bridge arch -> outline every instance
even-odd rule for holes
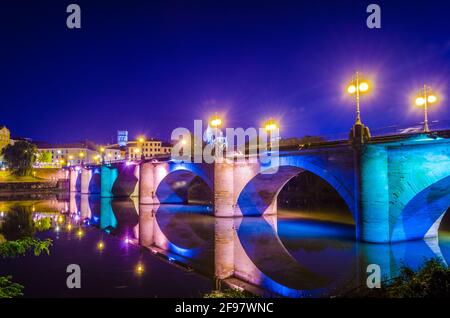
[[[442,219],[450,206],[450,175],[436,182],[422,190],[409,201],[405,206],[401,214],[396,219],[393,226],[391,241],[395,241],[419,239],[437,236],[439,227]]]
[[[354,185],[354,175],[345,171],[338,166],[334,166],[328,162],[323,161],[316,158],[311,159],[307,157],[298,156],[285,159],[281,158],[279,166],[274,166],[268,167],[255,175],[248,181],[239,194],[237,200],[237,206],[243,216],[253,215],[274,214],[276,210],[277,196],[287,182],[304,171],[308,171],[319,177],[325,181],[337,192],[347,205],[355,221],[357,220],[353,187]]]
[[[163,168],[159,175],[159,180],[155,186],[155,195],[158,202],[163,204],[192,203],[198,203],[200,202],[210,204],[213,202],[213,185],[209,172],[204,170],[202,166],[191,164],[174,164]],[[198,187],[194,192],[193,187]]]

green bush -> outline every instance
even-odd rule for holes
[[[50,239],[42,240],[35,238],[28,237],[22,239],[0,243],[0,257],[7,258],[11,258],[20,256],[24,256],[28,250],[33,249],[34,255],[39,256],[44,251],[48,256],[50,253],[49,248],[54,242]]]
[[[369,290],[361,287],[342,297],[358,297],[381,298],[446,298],[450,297],[450,269],[438,258],[426,259],[417,271],[416,271],[405,265],[401,267],[399,276],[392,279],[381,284],[381,288]]]
[[[23,296],[22,290],[25,287],[17,283],[15,283],[11,281],[12,277],[10,276],[0,276],[0,298],[10,298],[14,297]]]
[[[51,229],[52,225],[52,219],[49,217],[45,217],[35,222],[34,225],[35,229],[40,232],[45,231]]]
[[[406,266],[402,267],[400,275],[387,285],[384,291],[387,297],[394,298],[437,298],[450,297],[450,269],[437,258],[433,258],[425,261],[423,265],[415,272],[410,268]]]

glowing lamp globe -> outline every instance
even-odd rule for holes
[[[222,120],[220,118],[216,117],[214,117],[210,122],[211,126],[215,128],[219,127],[222,123]]]
[[[417,97],[415,101],[415,102],[417,106],[421,106],[425,104],[425,99],[422,97]]]
[[[367,82],[362,82],[359,84],[359,88],[360,92],[367,92],[369,90],[369,86]]]
[[[427,98],[428,103],[435,103],[437,101],[437,97],[434,95],[429,95]]]
[[[352,84],[353,85],[349,85],[347,89],[347,92],[350,94],[354,94],[356,91],[356,86]]]

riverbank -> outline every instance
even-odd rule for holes
[[[55,181],[51,181],[29,182],[4,182],[0,183],[0,199],[6,198],[15,200],[16,199],[26,197],[38,197],[43,194],[56,194],[66,192],[68,189],[68,184],[67,180],[59,180]]]
[[[21,200],[25,198],[39,199],[44,195],[64,193],[68,190],[68,181],[63,178],[60,169],[41,168],[43,169],[34,169],[31,176],[16,176],[7,171],[0,171],[0,199],[17,200]]]

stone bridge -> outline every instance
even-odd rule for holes
[[[180,204],[188,203],[190,190],[194,180],[203,183],[205,195],[210,194],[211,213],[218,217],[266,216],[276,214],[278,193],[289,180],[304,171],[309,171],[329,183],[344,200],[352,214],[356,225],[356,238],[363,241],[381,243],[435,237],[442,217],[450,205],[450,131],[441,131],[425,134],[415,134],[373,138],[365,144],[356,146],[347,141],[326,142],[296,149],[282,149],[277,153],[272,153],[264,163],[253,158],[238,160],[234,158],[223,159],[212,164],[183,162],[174,160],[143,160],[139,162],[122,162],[98,166],[70,167],[70,188],[72,192],[91,193],[100,193],[102,197],[121,197],[138,196],[140,205],[175,203]]]

